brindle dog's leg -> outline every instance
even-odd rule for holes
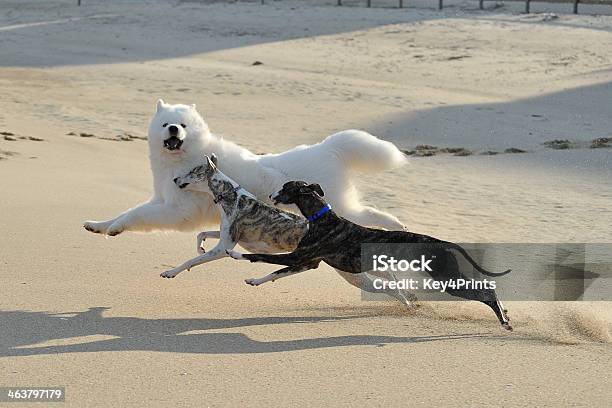
[[[166,278],[173,278],[184,270],[189,270],[197,265],[219,259],[227,256],[227,251],[232,249],[236,246],[237,242],[234,241],[230,235],[228,221],[224,218],[222,218],[221,223],[220,236],[220,240],[216,246],[208,252],[207,252],[187,261],[181,265],[168,271],[162,273],[160,276]]]
[[[201,255],[205,253],[205,249],[203,247],[204,241],[208,238],[219,239],[220,237],[220,231],[203,231],[205,232],[201,232],[197,235],[196,242],[197,253]]]
[[[309,265],[289,266],[276,271],[270,274],[258,279],[253,278],[244,280],[246,283],[253,286],[257,286],[270,281],[274,282],[274,281],[284,277],[290,276],[301,272],[317,268],[319,263],[319,262]]]
[[[204,263],[219,259],[227,256],[226,247],[223,243],[219,243],[219,244],[209,251],[203,254],[193,258],[185,262],[179,266],[167,271],[160,274],[161,277],[166,278],[173,278],[183,271],[188,270],[203,263]]]

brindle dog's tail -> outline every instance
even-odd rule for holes
[[[478,271],[483,274],[487,276],[493,277],[502,276],[507,274],[511,272],[511,268],[503,272],[497,273],[491,272],[486,270],[479,265],[477,263],[467,252],[465,249],[458,245],[453,243],[448,243],[449,247],[457,251],[462,254],[469,263]]]

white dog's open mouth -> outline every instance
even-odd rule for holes
[[[174,136],[167,139],[165,139],[163,143],[165,148],[170,151],[179,151],[184,141]]]

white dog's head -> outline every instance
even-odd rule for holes
[[[185,105],[179,104],[175,105],[167,104],[161,99],[157,101],[156,112],[151,121],[149,128],[149,141],[151,152],[160,152],[161,154],[178,155],[188,150],[191,144],[201,144],[202,140],[209,136],[209,130],[207,125],[201,116],[196,110],[195,105]]]

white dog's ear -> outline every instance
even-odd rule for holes
[[[166,104],[163,100],[164,99],[158,99],[156,107],[157,112],[159,112],[163,110],[167,105]]]

